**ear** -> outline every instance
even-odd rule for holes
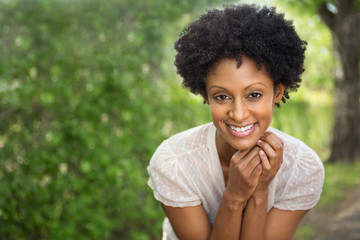
[[[209,100],[207,95],[206,92],[203,92],[199,94],[203,97],[203,104],[208,104],[209,106]]]
[[[277,103],[282,99],[285,89],[285,86],[281,84],[276,88],[275,93],[275,95],[274,102]]]
[[[209,105],[209,102],[207,97],[204,97],[204,102],[202,103],[207,104]]]

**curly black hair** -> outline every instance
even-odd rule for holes
[[[228,58],[236,59],[240,68],[242,62],[242,54],[256,61],[260,70],[264,65],[267,71],[274,83],[275,88],[281,84],[286,87],[282,100],[284,104],[289,97],[289,91],[296,91],[301,81],[300,75],[304,72],[303,65],[305,58],[306,41],[303,41],[297,34],[291,21],[285,19],[283,14],[276,13],[275,7],[270,8],[262,6],[252,5],[231,5],[222,10],[217,9],[209,11],[203,15],[197,20],[184,29],[174,46],[177,51],[175,62],[178,74],[183,78],[183,86],[189,89],[195,94],[200,94],[206,99],[206,78],[208,74],[216,65],[221,59]]]

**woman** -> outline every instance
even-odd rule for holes
[[[316,153],[299,140],[269,126],[272,119],[274,107],[289,98],[289,92],[297,89],[301,80],[306,42],[301,40],[295,31],[290,21],[285,20],[283,15],[276,13],[274,8],[269,8],[252,5],[229,6],[223,10],[209,11],[185,29],[175,45],[177,52],[175,63],[184,85],[192,92],[201,95],[209,106],[212,122],[175,135],[164,141],[158,148],[151,159],[148,170],[150,176],[149,185],[153,190],[155,198],[159,200],[167,217],[164,222],[163,231],[163,239],[291,239],[300,221],[309,210],[315,206],[320,197],[324,178],[324,169],[322,163]]]

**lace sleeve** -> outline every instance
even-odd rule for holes
[[[196,189],[189,175],[175,154],[171,151],[171,147],[165,140],[158,148],[154,154],[147,169],[150,177],[148,183],[154,193],[154,197],[165,205],[175,207],[186,207],[200,205],[201,203],[199,198],[196,193]]]
[[[305,210],[313,208],[316,204],[320,198],[322,190],[324,179],[325,174],[323,165],[321,161],[315,152],[303,143],[303,146],[298,146],[294,164],[291,175],[280,198],[275,202],[274,207],[279,209],[288,210]]]

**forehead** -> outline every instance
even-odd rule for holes
[[[240,84],[245,85],[253,83],[254,81],[258,81],[262,82],[267,85],[273,85],[273,81],[267,72],[265,67],[259,68],[259,65],[255,61],[248,57],[244,56],[242,58],[242,63],[239,67],[238,60],[234,59],[225,58],[219,61],[209,73],[207,77],[206,84],[208,88],[212,84],[223,84],[236,85]]]

